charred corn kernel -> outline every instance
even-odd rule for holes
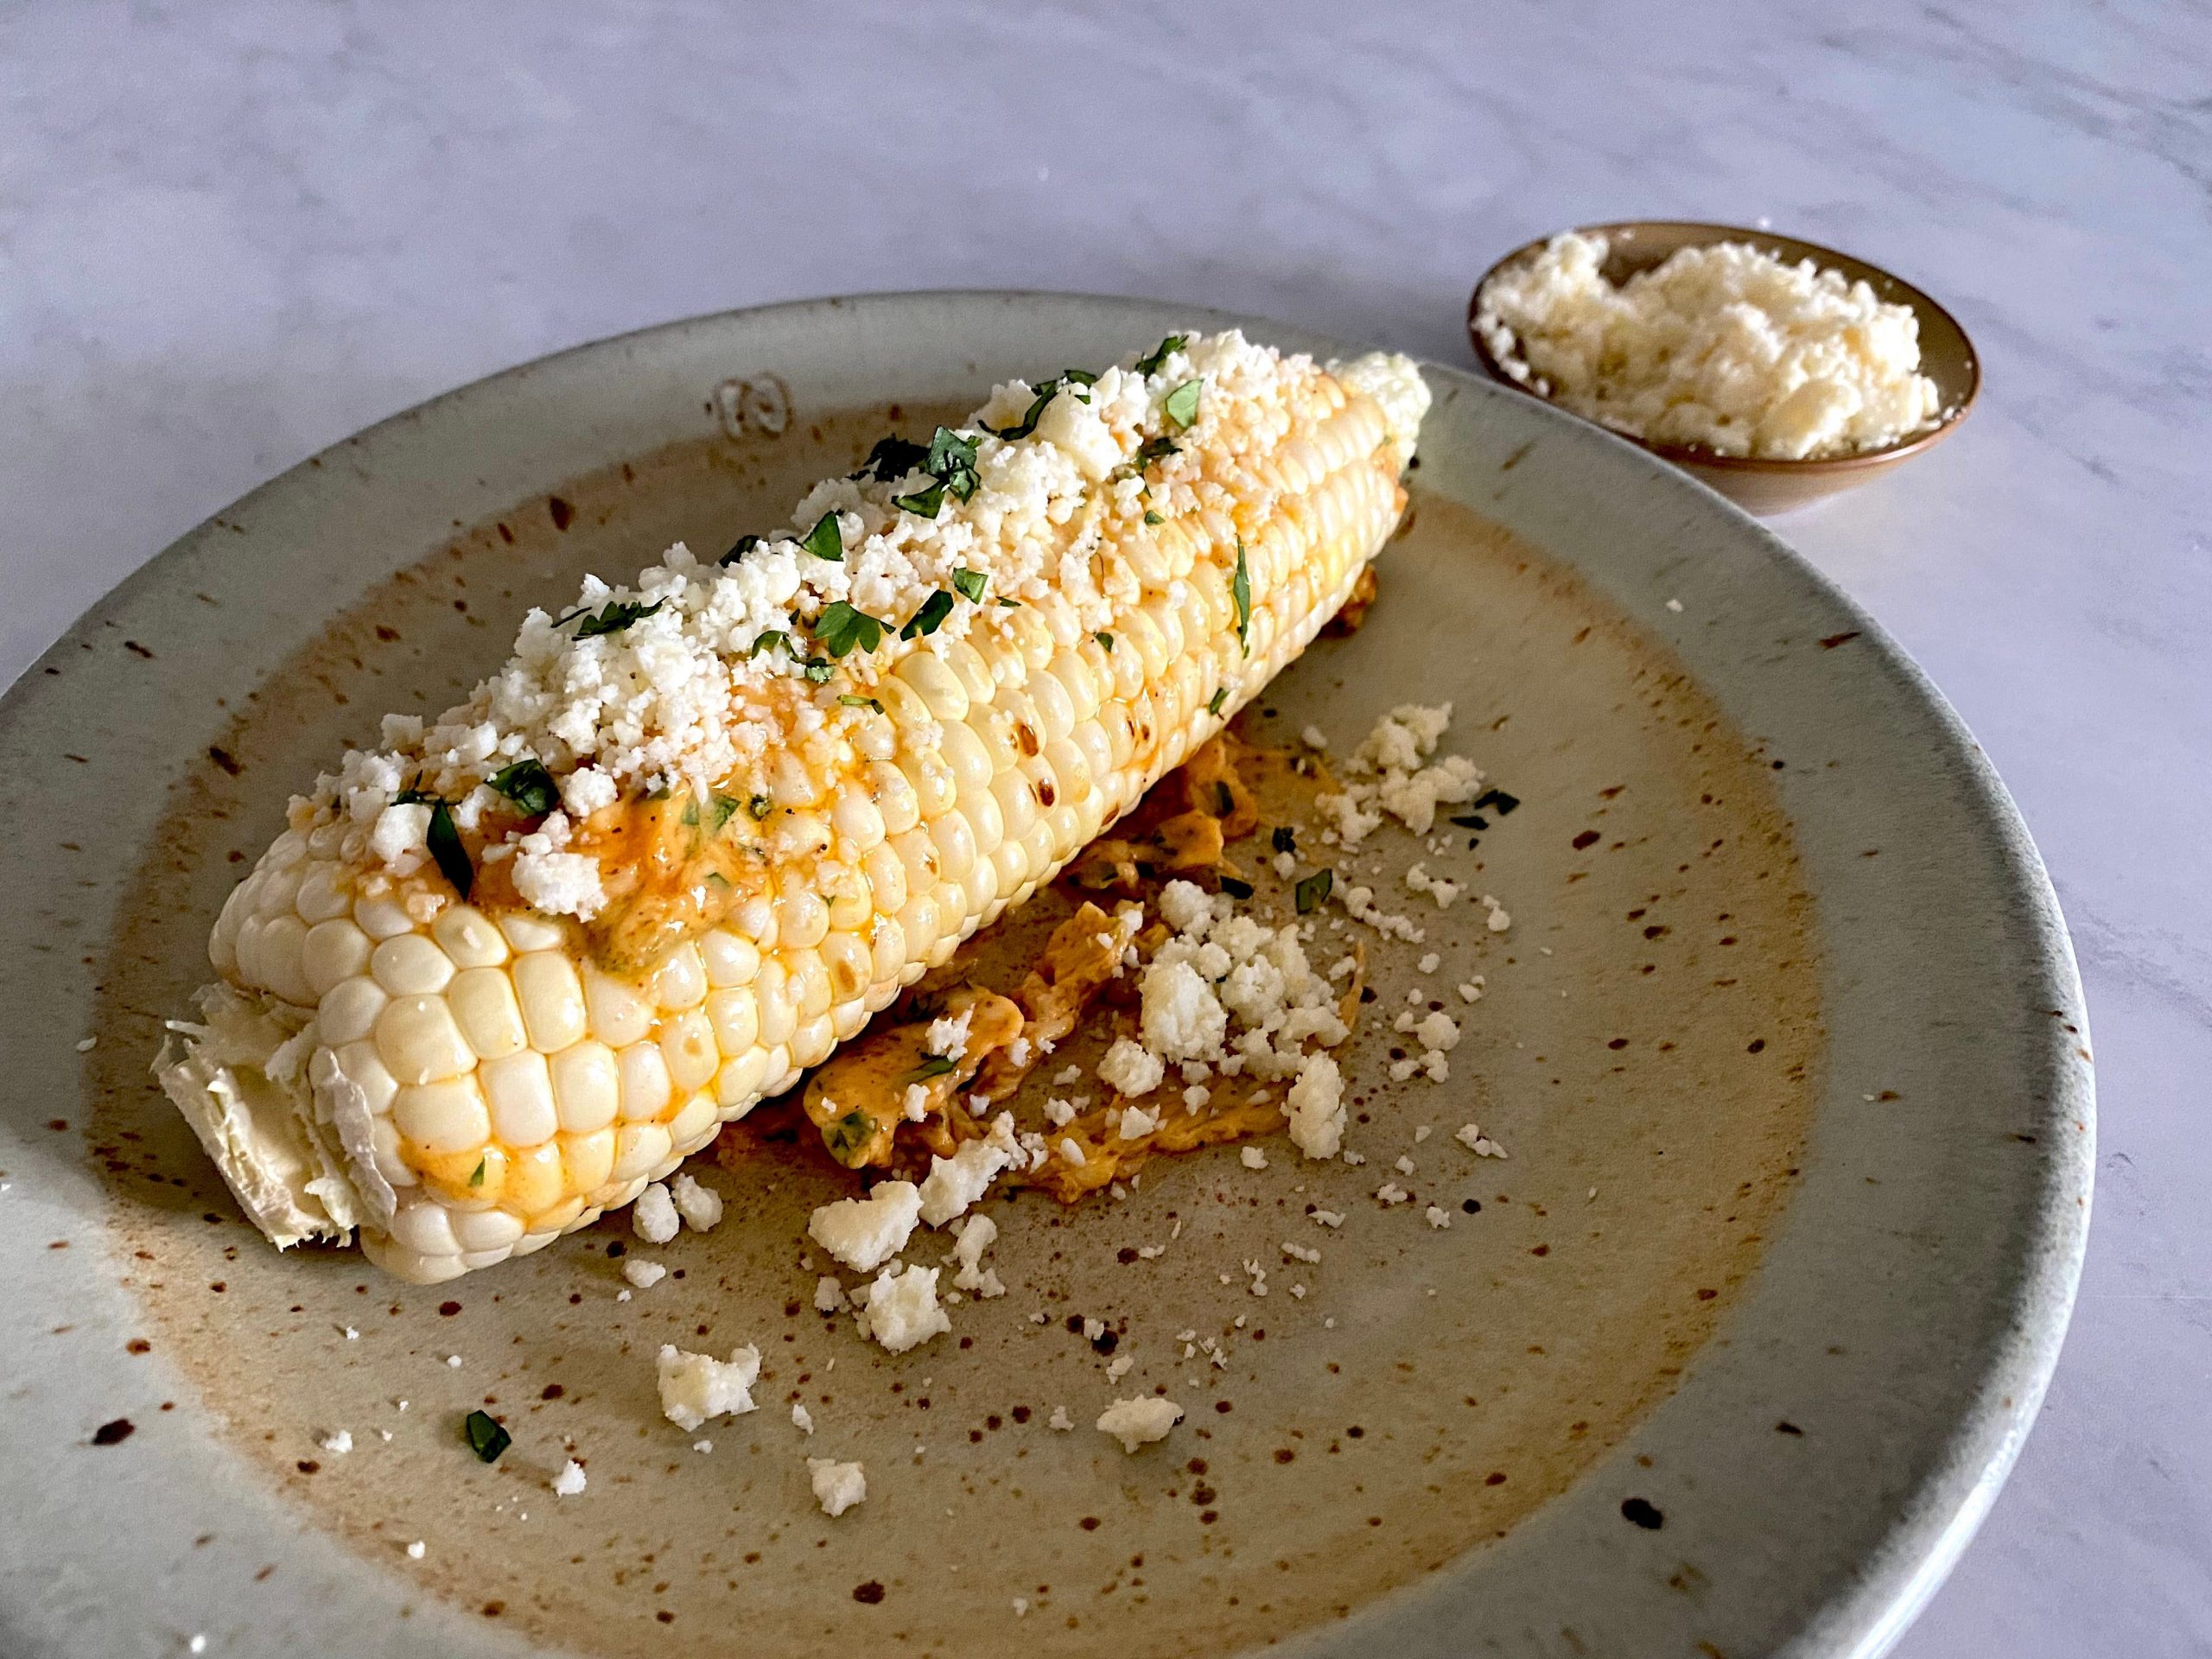
[[[1167,383],[1117,369],[1094,386],[1096,407],[1058,406],[1031,444],[983,438],[982,493],[963,526],[988,586],[933,637],[887,639],[837,660],[833,686],[725,664],[744,765],[682,785],[588,783],[556,766],[566,830],[478,830],[489,771],[517,753],[496,722],[446,732],[408,775],[461,818],[473,890],[457,893],[423,840],[430,810],[390,781],[359,810],[328,791],[308,799],[223,906],[209,939],[208,1022],[160,1072],[255,1219],[280,1243],[349,1234],[401,1276],[430,1282],[531,1250],[638,1194],[767,1094],[785,1089],[961,941],[1051,876],[1266,683],[1340,607],[1402,510],[1400,481],[1427,396],[1404,360],[1363,359],[1333,374],[1220,337],[1186,346],[1210,378],[1197,423],[1169,432],[1158,420]],[[1000,534],[1026,507],[1008,491],[1058,467],[1063,505]],[[562,884],[595,872],[597,912]],[[1154,436],[1172,436],[1173,457],[1137,451]],[[459,752],[494,760],[456,772]],[[251,1088],[221,1074],[258,1068]]]

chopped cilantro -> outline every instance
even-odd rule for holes
[[[767,630],[756,636],[747,652],[748,658],[756,658],[765,651],[779,647],[787,653],[791,653],[791,638],[787,632],[779,630]]]
[[[934,480],[920,491],[893,497],[893,505],[901,510],[925,518],[934,519],[941,514],[945,493],[945,486],[943,480]]]
[[[1489,821],[1476,812],[1452,817],[1449,820],[1451,823],[1462,828],[1478,831],[1486,830],[1490,827]]]
[[[840,1163],[851,1166],[854,1160],[861,1154],[875,1135],[877,1127],[872,1116],[863,1110],[855,1109],[822,1128],[821,1133],[825,1147]]]
[[[1231,585],[1231,592],[1237,615],[1237,635],[1244,654],[1249,657],[1249,628],[1251,614],[1251,589],[1245,550],[1240,537],[1237,540],[1237,558]]]
[[[830,562],[841,562],[843,555],[842,531],[835,511],[826,512],[799,543],[804,550],[815,557]]]
[[[1295,832],[1290,826],[1277,826],[1271,831],[1271,845],[1275,853],[1294,853],[1295,849]]]
[[[1318,908],[1330,895],[1333,884],[1332,869],[1324,868],[1296,883],[1294,891],[1294,903],[1298,914],[1307,914]]]
[[[1179,446],[1165,435],[1148,440],[1139,448],[1130,464],[1141,474],[1154,462],[1180,453]]]
[[[909,1084],[953,1073],[957,1070],[957,1062],[949,1058],[926,1053],[918,1065],[898,1079],[901,1084]]]
[[[1158,526],[1165,524],[1166,518],[1155,510],[1147,509],[1143,516],[1143,522],[1149,526]]]
[[[480,1461],[488,1464],[495,1461],[512,1443],[510,1433],[486,1412],[477,1409],[470,1412],[464,1421],[463,1430],[466,1441]]]
[[[1172,391],[1163,401],[1162,410],[1166,420],[1178,430],[1188,429],[1197,419],[1202,385],[1201,379],[1194,378],[1180,385]]]
[[[755,534],[741,536],[718,562],[721,566],[727,567],[736,564],[760,543],[762,538]]]
[[[931,452],[926,446],[893,435],[877,441],[863,463],[861,474],[872,473],[875,479],[885,483],[896,482],[915,471],[923,469]]]
[[[858,708],[868,708],[880,715],[885,712],[883,704],[875,697],[850,694],[840,695],[838,701],[842,705]]]
[[[469,898],[474,874],[473,864],[456,830],[448,804],[441,799],[433,805],[426,840],[435,862],[464,902]]]
[[[1251,884],[1232,877],[1224,876],[1219,879],[1220,890],[1236,899],[1249,899],[1253,895],[1255,890]]]
[[[1096,377],[1084,371],[1070,369],[1038,386],[1036,397],[1020,422],[1010,427],[995,430],[995,435],[1010,442],[1029,437],[1054,397],[1065,389],[1084,404],[1090,403],[1089,394],[1081,389],[1095,383]]]
[[[957,569],[952,575],[953,588],[959,594],[973,602],[980,603],[984,597],[988,578],[985,572],[965,569]]]
[[[750,797],[746,804],[748,813],[757,822],[765,820],[773,808],[771,798],[764,793],[757,793]]]
[[[680,814],[680,821],[685,827],[696,828],[700,822],[699,806],[696,798],[687,795],[683,807]]]
[[[816,620],[813,630],[817,639],[832,657],[842,658],[856,647],[864,652],[873,652],[880,645],[886,625],[842,601],[835,601],[825,607]]]
[[[1217,781],[1216,787],[1217,813],[1224,817],[1231,815],[1236,807],[1234,792],[1226,782]]]
[[[933,634],[950,613],[956,603],[953,595],[948,592],[938,591],[931,594],[899,632],[899,639],[906,639]]]
[[[980,486],[980,475],[976,469],[978,440],[940,425],[935,431],[925,459],[924,469],[940,480],[957,500],[967,501]]]
[[[1001,597],[996,601],[997,605],[1005,608],[1019,608],[1022,607],[1022,601],[1010,597]]]
[[[1228,695],[1228,690],[1225,686],[1217,688],[1208,702],[1207,709],[1209,715],[1218,715]]]
[[[825,683],[834,677],[836,671],[834,664],[829,661],[816,659],[801,659],[798,664],[804,677],[813,683]]]
[[[614,633],[626,629],[638,621],[663,609],[666,601],[659,601],[649,605],[630,602],[611,601],[595,615],[588,613],[588,608],[569,613],[563,622],[582,616],[575,637],[580,640]]]
[[[1493,788],[1486,791],[1472,804],[1474,809],[1479,810],[1485,807],[1491,807],[1502,817],[1511,813],[1521,803],[1520,799],[1500,790]]]
[[[1136,372],[1147,376],[1159,372],[1167,357],[1187,345],[1190,336],[1180,334],[1171,334],[1164,338],[1153,352],[1137,360],[1135,365]]]
[[[551,812],[559,803],[558,790],[550,774],[537,759],[531,758],[513,763],[493,774],[487,781],[489,787],[514,803],[527,813],[537,816]]]
[[[1110,632],[1101,631],[1094,633],[1094,637],[1109,654],[1115,648],[1115,638]]]
[[[480,1156],[479,1162],[470,1175],[467,1184],[471,1188],[477,1188],[482,1185],[486,1172],[488,1159]]]
[[[719,834],[740,809],[741,804],[735,798],[728,795],[715,794],[711,798],[709,817],[708,830],[710,834]]]

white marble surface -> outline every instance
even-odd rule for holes
[[[924,285],[1033,285],[1178,296],[1259,312],[1465,363],[1459,320],[1469,281],[1498,251],[1564,224],[1642,214],[1772,222],[1891,266],[1951,303],[1983,349],[1988,390],[1962,435],[1903,475],[1783,524],[1784,533],[1886,621],[1950,695],[2005,775],[2050,862],[2082,958],[2101,1065],[2103,1153],[2093,1242],[2078,1313],[2041,1424],[1984,1532],[1900,1651],[1910,1656],[2172,1656],[2212,1649],[2212,1229],[2202,1103],[2212,1063],[2212,887],[2202,878],[2212,747],[2212,17],[2200,0],[2139,7],[1929,5],[1753,4],[1673,22],[1628,0],[1580,6],[448,5],[6,5],[0,16],[0,682],[15,677],[86,604],[207,512],[310,452],[423,397],[545,351],[677,315],[785,297]]]

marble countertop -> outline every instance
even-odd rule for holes
[[[1471,279],[1503,250],[1566,224],[1643,215],[1764,222],[1885,264],[1943,299],[1979,341],[1987,382],[1977,414],[1934,458],[1777,526],[1916,652],[1993,756],[2044,852],[2074,932],[2094,1021],[2102,1112],[2096,1217],[2077,1313],[2038,1427],[1980,1537],[1898,1651],[1908,1656],[2183,1655],[2212,1649],[2211,1145],[2200,1109],[2212,1062],[2212,886],[2201,874],[2212,804],[2212,322],[2201,278],[2212,253],[2212,17],[2197,0],[2133,8],[1929,6],[1735,5],[1662,24],[1644,5],[870,5],[805,8],[240,3],[52,3],[0,10],[0,683],[13,678],[99,594],[207,513],[321,447],[428,395],[550,350],[683,315],[817,294],[931,286],[1030,286],[1155,295],[1252,311],[1466,364],[1460,317]]]

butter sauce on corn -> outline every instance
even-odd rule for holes
[[[526,617],[508,664],[436,722],[388,718],[379,750],[353,752],[290,808],[289,824],[226,904],[209,944],[217,979],[156,1071],[255,1222],[279,1245],[349,1236],[399,1277],[431,1283],[534,1249],[631,1200],[764,1097],[783,1091],[963,939],[1052,876],[1270,680],[1338,609],[1395,524],[1427,391],[1407,359],[1376,354],[1325,369],[1229,334],[1170,340],[1096,376],[1002,386],[966,426],[928,446],[886,444],[861,474],[824,481],[798,505],[790,528],[705,566],[679,543],[627,588],[587,578],[575,608]]]

